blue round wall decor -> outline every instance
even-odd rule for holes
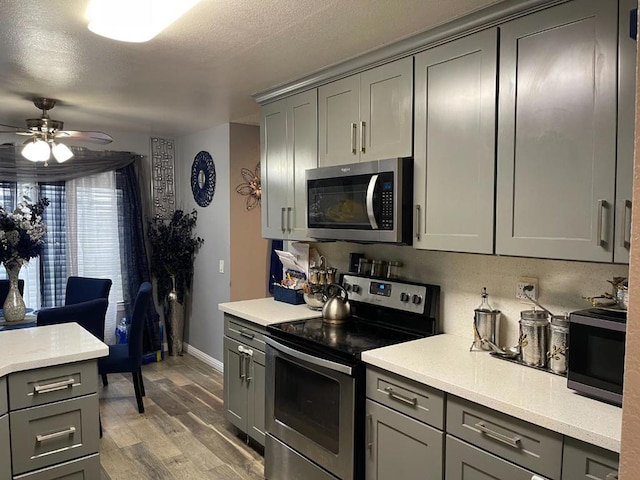
[[[191,186],[194,199],[199,206],[204,207],[208,206],[211,202],[215,193],[216,179],[216,174],[215,167],[212,156],[207,151],[200,151],[195,157],[192,165],[191,176]]]

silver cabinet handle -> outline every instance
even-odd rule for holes
[[[244,328],[243,327],[240,331],[240,335],[244,337],[249,339],[253,339],[255,338],[255,334],[252,332]]]
[[[417,397],[412,398],[396,392],[394,392],[392,387],[388,386],[383,389],[389,396],[391,398],[402,402],[415,407],[417,404]]]
[[[603,231],[603,222],[604,210],[609,206],[606,200],[600,199],[602,200],[598,200],[598,212],[597,221],[596,244],[601,247],[606,242],[602,239]]]
[[[34,385],[34,393],[39,394],[48,393],[61,390],[72,387],[75,383],[75,378],[70,378],[66,380],[45,385]]]
[[[374,205],[373,203],[375,190],[379,175],[377,174],[371,176],[367,189],[366,196],[366,204],[367,214],[372,230],[377,230],[378,226],[377,222],[375,218]]]
[[[416,205],[416,209],[415,230],[415,234],[416,240],[420,240],[420,223],[421,209],[420,205]]]
[[[351,133],[350,131],[351,139],[351,151],[353,155],[357,154],[356,142],[357,124],[355,123],[351,123]]]
[[[282,207],[281,210],[281,230],[284,234],[285,232],[285,219],[284,221],[285,213],[285,207]]]
[[[490,429],[482,422],[479,422],[474,425],[482,433],[489,437],[508,445],[514,448],[520,448],[521,438],[517,436],[513,437],[510,437]]]
[[[532,474],[531,480],[549,480],[536,474],[534,474],[533,476]]]
[[[245,352],[245,356],[247,364],[247,371],[248,373],[246,378],[247,382],[253,380],[253,375],[254,365],[252,360],[253,354],[253,350],[247,350],[249,351]]]
[[[362,121],[361,123],[360,134],[360,138],[361,152],[364,153],[366,152],[365,141],[365,134],[366,122]]]
[[[616,471],[617,472],[613,472],[606,475],[605,480],[618,480],[618,472]]]
[[[240,345],[237,349],[239,354],[239,378],[243,381],[246,377],[246,375],[244,367],[245,358],[244,353],[244,347]]]
[[[372,414],[369,414],[365,417],[367,417],[366,432],[366,446],[369,451],[372,451],[373,445],[373,419]]]
[[[65,436],[72,435],[76,432],[76,428],[72,426],[65,430],[44,435],[36,435],[36,440],[38,443],[54,439]]]
[[[292,231],[291,226],[291,215],[292,207],[287,207],[287,214],[286,219],[287,219],[286,223],[287,227],[287,231],[290,233]]]
[[[632,208],[632,202],[629,200],[625,200],[623,210],[623,219],[622,223],[621,246],[624,248],[629,249],[630,247]],[[629,233],[627,236],[627,231]]]

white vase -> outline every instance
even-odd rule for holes
[[[26,313],[26,307],[18,286],[18,279],[21,266],[21,262],[13,261],[11,262],[5,262],[4,265],[9,279],[10,285],[8,293],[3,306],[3,315],[6,322],[19,322],[24,320]]]

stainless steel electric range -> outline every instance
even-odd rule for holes
[[[348,293],[353,317],[342,325],[327,324],[320,318],[275,324],[267,327],[266,350],[266,411],[265,478],[269,480],[354,480],[364,478],[365,428],[365,367],[361,360],[361,352],[437,334],[440,297],[439,286],[394,280],[390,281],[354,275],[344,275],[341,282]]]

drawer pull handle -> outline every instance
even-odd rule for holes
[[[366,431],[367,445],[367,449],[371,452],[372,452],[373,446],[373,441],[372,437],[373,433],[373,418],[372,414],[369,414],[365,417],[367,418]]]
[[[46,441],[51,440],[62,437],[72,435],[76,432],[76,427],[72,426],[65,430],[53,433],[44,435],[36,435],[36,441],[40,443]]]
[[[255,338],[255,334],[252,333],[243,328],[242,330],[241,328],[240,334],[241,336],[249,339],[253,339]]]
[[[34,385],[34,393],[39,394],[48,393],[65,389],[74,386],[75,382],[75,378],[70,378],[67,380],[45,385]]]
[[[618,472],[613,472],[606,475],[605,480],[618,480]]]
[[[521,438],[516,436],[514,437],[510,437],[494,431],[485,426],[482,422],[479,422],[474,425],[481,432],[489,437],[506,444],[514,448],[519,448],[520,446]]]
[[[412,398],[399,393],[394,392],[392,387],[387,386],[383,390],[388,393],[389,397],[394,399],[405,403],[415,407],[417,404],[417,398],[415,397]]]

